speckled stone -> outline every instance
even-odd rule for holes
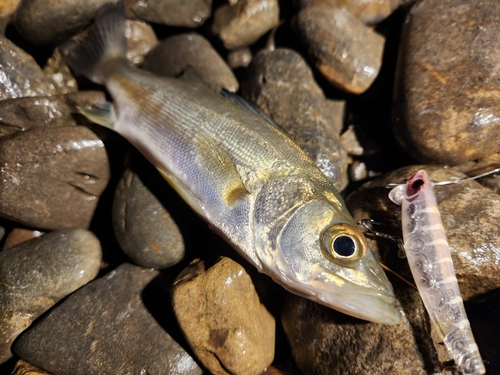
[[[105,100],[105,95],[101,92],[87,91],[89,92],[79,92],[68,95],[57,95],[46,97],[29,97],[13,99],[8,99],[0,101],[0,136],[6,135],[35,128],[43,128],[67,126],[74,126],[77,124],[72,114],[77,112],[77,106],[88,106]]]
[[[40,231],[27,229],[23,228],[15,228],[10,231],[5,240],[2,250],[5,250],[12,247],[16,246],[21,243],[41,236],[46,233]]]
[[[146,21],[172,26],[189,27],[195,28],[201,26],[211,15],[212,0],[150,0],[146,1],[140,0],[125,0],[127,12],[131,17]]]
[[[364,23],[370,25],[376,24],[390,15],[400,4],[402,0],[295,0],[296,5],[300,8],[322,4],[326,4],[335,6],[344,9]]]
[[[278,25],[279,21],[279,5],[277,0],[239,0],[235,5],[225,4],[218,8],[214,14],[214,22],[212,26],[212,32],[218,35],[227,49],[234,49],[251,45],[267,32]]]
[[[179,275],[172,289],[172,300],[175,313],[186,338],[199,359],[213,374],[234,374],[243,375],[260,374],[270,365],[274,358],[275,324],[274,318],[261,303],[250,278],[241,265],[228,258],[221,258],[211,269],[205,270],[203,262],[199,261],[193,263]]]
[[[33,239],[6,250],[0,251],[0,363],[4,362],[11,357],[10,346],[17,336],[29,326],[34,320],[60,300],[94,278],[98,273],[101,260],[101,247],[99,241],[92,233],[82,229],[69,229],[50,233],[38,238]]]
[[[143,63],[146,56],[157,46],[159,42],[153,29],[150,25],[140,21],[135,21],[127,20],[126,22],[125,35],[127,43],[127,50],[126,55],[127,59],[132,65],[137,66]]]
[[[43,69],[44,74],[49,78],[51,82],[54,86],[57,94],[64,94],[76,92],[78,91],[78,86],[77,82],[72,73],[69,67],[62,56],[58,48],[55,48],[51,57],[47,61]]]
[[[116,188],[113,209],[113,225],[116,238],[124,252],[137,264],[144,267],[161,269],[169,267],[181,261],[185,252],[183,239],[179,229],[167,210],[163,207],[161,203],[142,182],[137,174],[128,169],[124,173]]]
[[[406,151],[421,162],[454,165],[488,156],[500,152],[500,101],[497,94],[500,75],[500,50],[491,47],[497,43],[500,30],[500,1],[446,0],[440,1],[422,0],[413,7],[405,23],[399,58],[399,74],[396,80],[395,129],[398,139]]]
[[[72,227],[88,227],[101,194],[107,185],[109,178],[109,166],[103,142],[88,128],[80,126],[71,127],[36,128],[0,138],[0,189],[2,196],[0,203],[0,214],[5,217],[31,227],[43,229],[58,229]]]
[[[0,100],[29,96],[44,96],[56,94],[56,89],[49,79],[32,57],[5,37],[0,35],[0,65],[1,69],[0,90]]]
[[[97,373],[101,375],[132,374],[158,375],[162,374],[201,375],[202,371],[188,354],[171,337],[158,322],[145,302],[151,303],[150,299],[166,298],[168,285],[163,282],[156,283],[155,279],[160,275],[158,271],[143,268],[129,264],[123,264],[114,271],[82,288],[70,296],[60,305],[53,309],[38,323],[19,338],[15,345],[15,351],[21,358],[38,367],[59,375],[85,375]]]
[[[15,15],[15,23],[18,31],[25,39],[35,44],[57,44],[66,40],[71,36],[82,30],[89,25],[99,9],[106,3],[115,3],[119,0],[86,0],[85,2],[77,1],[43,0],[23,0],[17,9]]]
[[[342,127],[344,107],[344,102],[340,101],[326,100],[321,89],[314,80],[312,72],[302,57],[292,50],[279,48],[273,51],[261,51],[254,58],[248,70],[247,79],[243,86],[243,96],[250,101],[255,103],[281,127],[312,159],[339,191],[343,189],[348,185],[347,172],[347,154],[340,141],[340,132]]]
[[[217,91],[219,91],[223,88],[234,93],[239,89],[239,84],[230,68],[211,45],[209,41],[199,34],[193,33],[187,33],[173,36],[162,41],[148,56],[143,64],[142,68],[158,75],[170,77],[178,77],[189,68],[193,69],[194,71],[204,82]]]
[[[385,39],[346,11],[330,5],[318,5],[303,9],[298,13],[294,24],[296,31],[309,53],[317,68],[328,81],[339,88],[351,93],[359,94],[367,90],[378,75],[382,61]]]

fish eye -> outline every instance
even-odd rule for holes
[[[331,261],[337,263],[344,263],[360,259],[365,254],[367,246],[364,238],[357,228],[349,224],[344,223],[335,225],[327,229],[323,235],[322,242],[322,250],[326,257]]]

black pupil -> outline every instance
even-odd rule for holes
[[[423,180],[419,179],[418,179],[414,181],[413,182],[411,186],[411,189],[416,190],[417,190],[424,184]]]
[[[333,245],[333,249],[338,255],[345,256],[345,257],[353,255],[355,251],[355,245],[354,241],[351,237],[347,236],[339,236],[334,240]]]

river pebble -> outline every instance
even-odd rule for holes
[[[278,25],[279,21],[279,5],[277,0],[240,0],[233,5],[229,4],[222,5],[215,11],[212,32],[218,35],[227,49],[233,49],[248,46],[256,41],[267,32]]]
[[[50,233],[38,238],[30,240],[0,252],[0,364],[4,362],[11,357],[10,346],[19,334],[23,331],[37,318],[61,299],[95,278],[99,269],[101,258],[101,247],[97,238],[90,232],[80,229],[68,229]]]
[[[400,142],[413,157],[422,162],[454,165],[485,157],[500,151],[500,116],[500,102],[497,97],[500,63],[500,50],[490,47],[496,43],[500,29],[500,3],[496,1],[459,1],[449,0],[441,1],[423,0],[414,6],[408,16],[405,26],[400,54],[399,76],[396,82],[396,99],[395,130]]]
[[[51,82],[54,86],[57,94],[64,94],[76,92],[78,91],[78,85],[76,80],[71,72],[70,68],[66,63],[61,54],[58,48],[55,48],[53,54],[47,61],[43,69],[44,74],[49,78]]]
[[[178,77],[189,68],[193,70],[206,84],[218,92],[223,88],[234,93],[239,89],[239,84],[232,71],[206,38],[196,33],[187,33],[173,36],[162,41],[148,56],[143,64],[142,68],[158,75],[170,77]]]
[[[184,242],[179,229],[169,213],[161,203],[143,183],[138,175],[128,168],[123,174],[116,188],[113,207],[113,224],[115,236],[123,251],[137,264],[143,267],[160,269],[169,267],[179,262],[184,256]]]
[[[274,318],[261,303],[250,278],[241,265],[228,258],[223,258],[206,271],[203,262],[195,261],[179,275],[172,289],[172,300],[174,310],[180,325],[191,347],[201,362],[214,374],[229,374],[248,375],[262,373],[270,365],[274,358],[275,324]]]
[[[159,44],[159,42],[153,29],[150,25],[144,22],[138,21],[127,20],[126,24],[125,35],[127,42],[127,49],[126,56],[128,61],[135,66],[141,65],[144,61],[146,56]]]
[[[0,5],[0,32],[3,36],[4,35],[4,31],[8,23],[10,23],[12,19],[16,9],[21,0],[3,0],[1,4]]]
[[[342,126],[344,110],[344,102],[340,101],[326,100],[321,89],[314,80],[312,72],[302,57],[297,53],[288,49],[277,49],[273,51],[261,51],[254,58],[247,74],[247,79],[242,90],[244,97],[254,103],[275,121],[313,160],[339,191],[344,189],[347,185],[347,154],[342,145],[339,136]]]
[[[385,41],[383,37],[366,26],[345,10],[329,5],[318,5],[303,9],[298,13],[295,24],[296,31],[309,53],[317,68],[329,82],[338,87],[351,93],[359,94],[367,90],[372,84],[379,73]]]
[[[14,369],[11,375],[53,375],[53,374],[42,370],[22,360],[19,360],[16,364]]]
[[[123,264],[114,271],[82,288],[68,298],[61,304],[47,314],[44,318],[28,331],[23,334],[15,344],[15,351],[26,361],[40,368],[60,375],[117,374],[158,374],[201,375],[202,371],[193,360],[171,337],[162,327],[148,309],[142,296],[155,278],[159,275],[158,271],[141,268],[130,264]],[[162,286],[154,284],[156,289]],[[160,292],[156,297],[164,295]],[[156,294],[156,290],[150,292]]]
[[[92,219],[99,197],[109,181],[109,167],[103,141],[87,128],[80,126],[71,127],[36,128],[0,138],[0,190],[3,194],[0,203],[0,214],[25,225],[43,229],[56,229],[72,227],[88,227]],[[25,202],[21,206],[18,202]]]
[[[3,246],[2,250],[4,250],[15,246],[28,240],[42,236],[42,235],[46,233],[40,231],[27,229],[23,228],[15,228],[10,231],[5,240]]]

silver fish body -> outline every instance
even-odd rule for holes
[[[340,196],[329,181],[299,147],[276,126],[257,114],[211,90],[201,83],[159,77],[128,66],[116,42],[121,27],[116,11],[112,9],[98,17],[93,38],[101,38],[104,50],[90,62],[91,70],[79,60],[88,56],[89,44],[69,44],[62,50],[70,65],[86,74],[96,82],[105,84],[114,100],[112,111],[108,120],[112,128],[126,138],[147,157],[196,212],[201,216],[259,270],[269,275],[288,290],[356,317],[382,323],[393,324],[400,321],[391,285],[367,246],[363,236],[357,229]]]

